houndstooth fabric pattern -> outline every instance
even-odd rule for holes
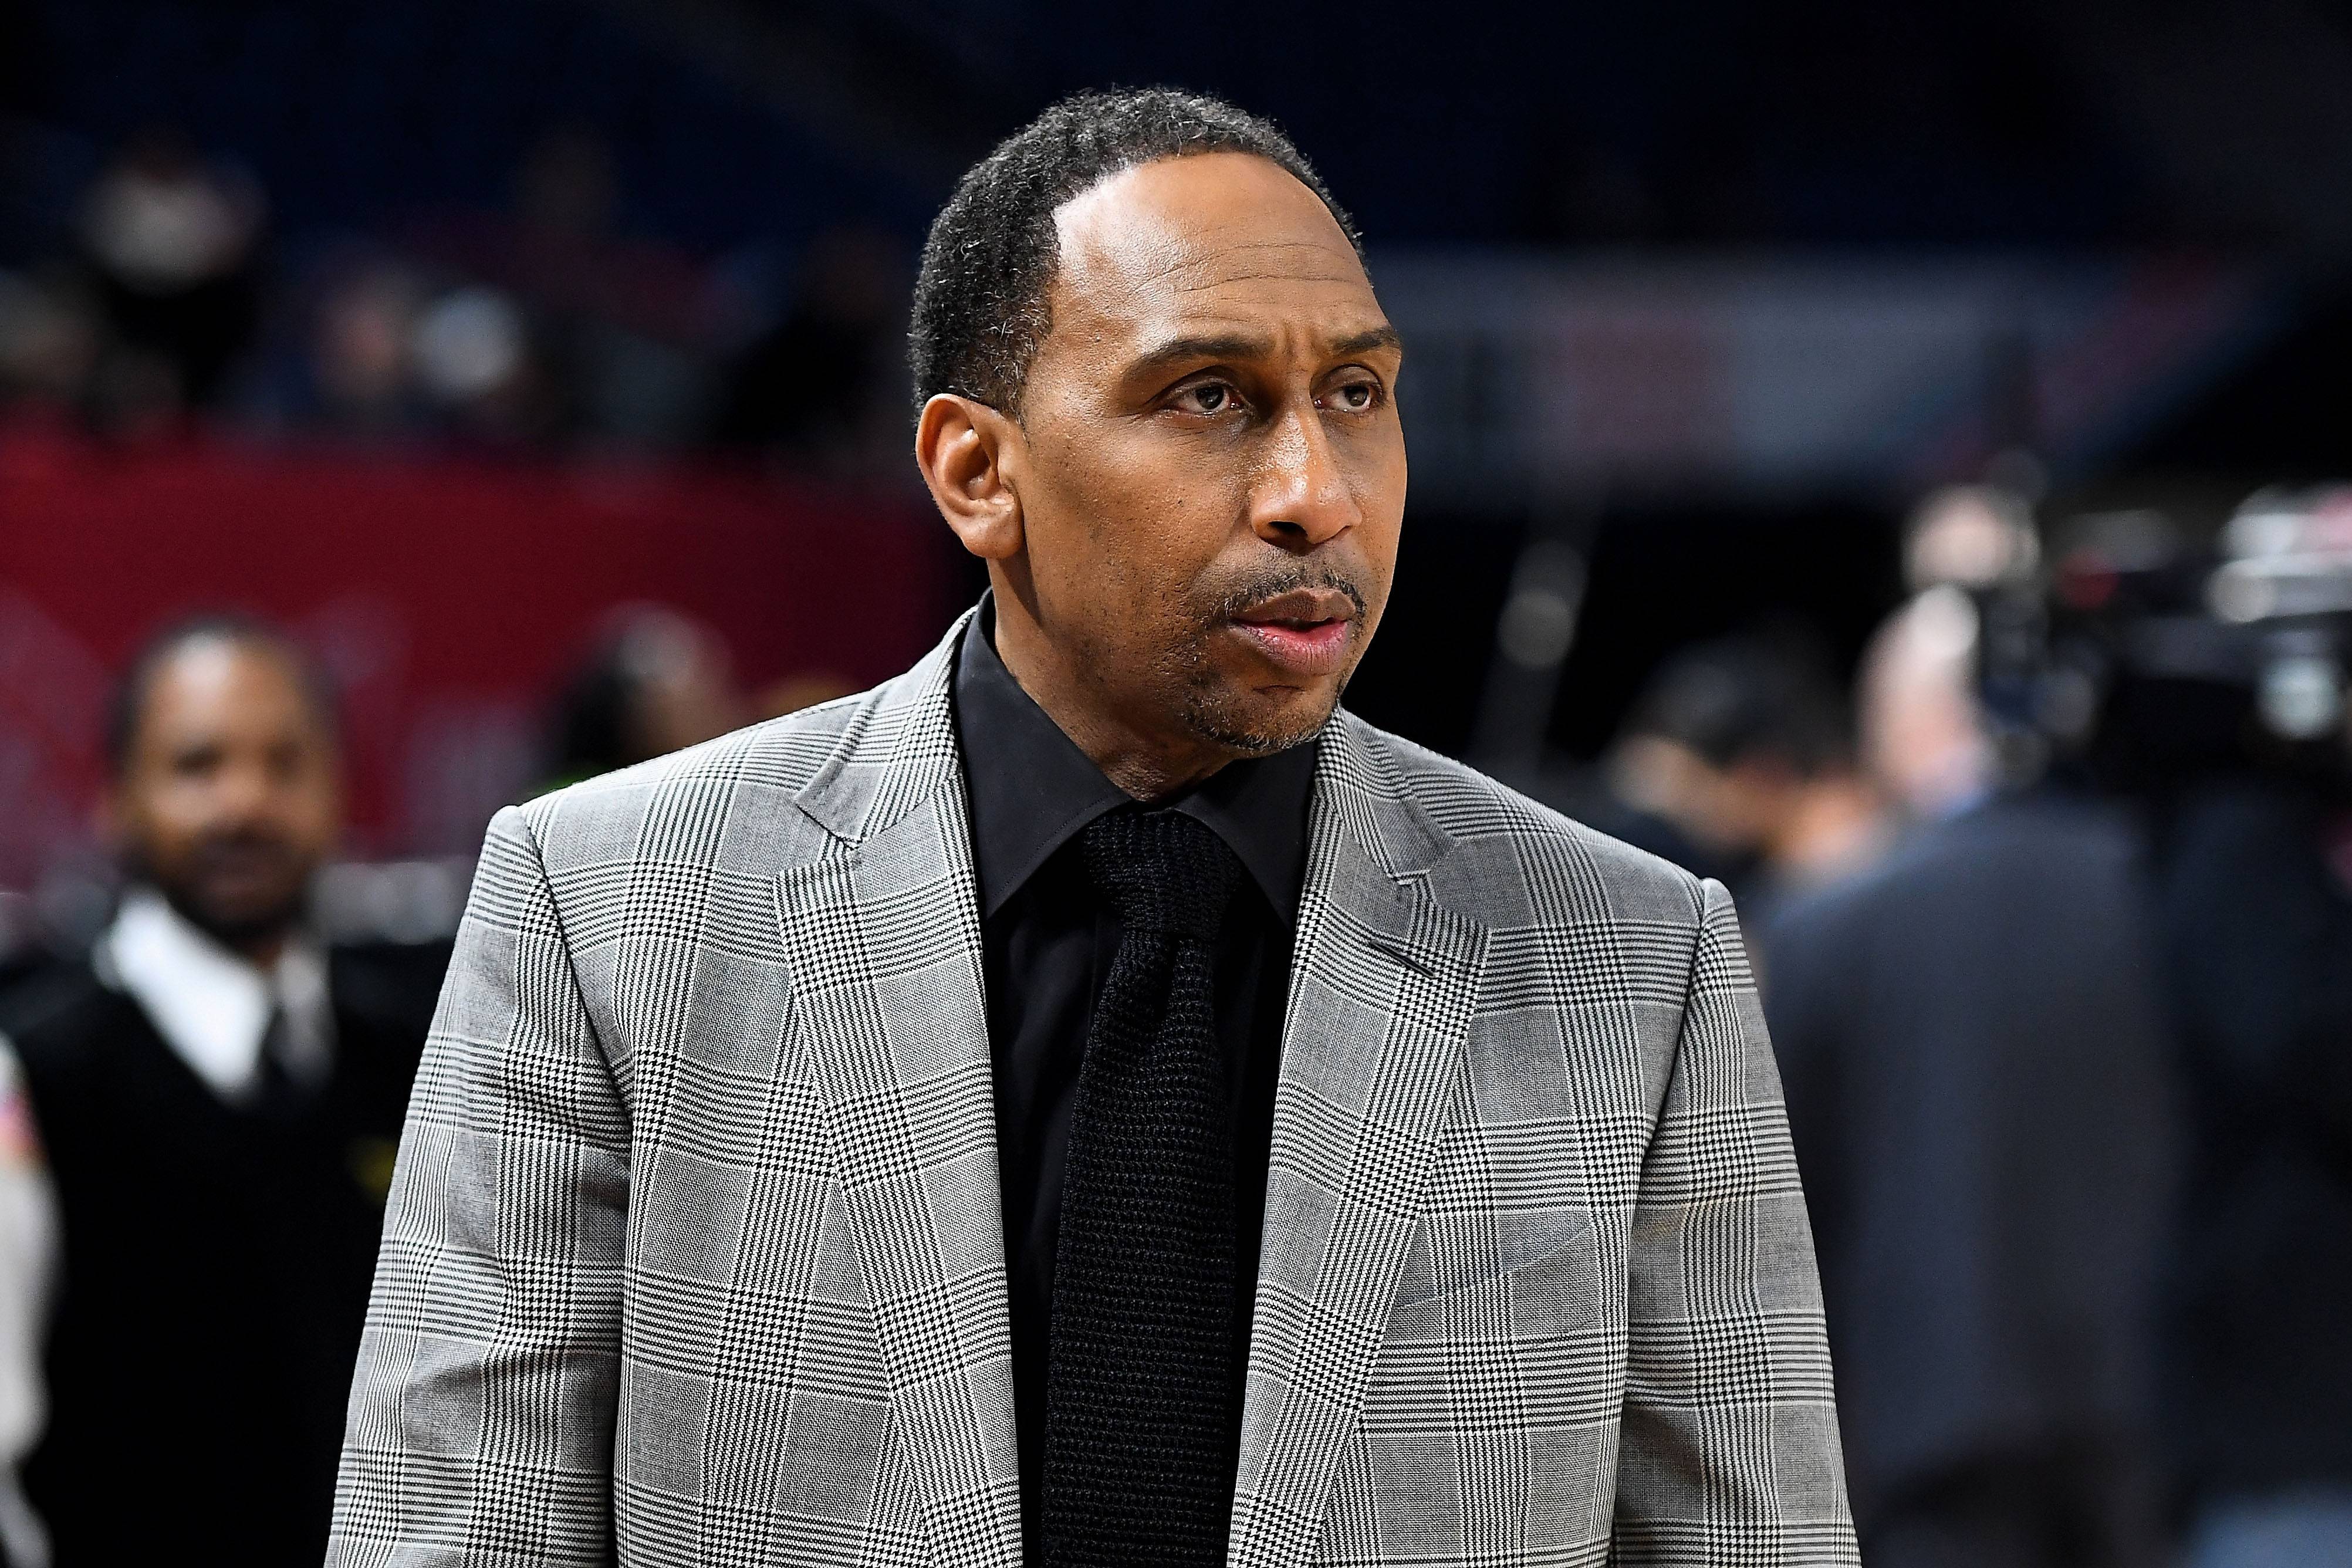
[[[503,812],[492,826],[408,1120],[351,1407],[330,1564],[1015,1564],[1019,1549],[1009,1342],[976,888],[949,696],[956,632],[911,672],[878,689]],[[1725,894],[1534,805],[1469,771],[1341,715],[1323,735],[1283,1052],[1229,1561],[1235,1564],[1811,1564],[1853,1563],[1811,1247],[1769,1049]]]

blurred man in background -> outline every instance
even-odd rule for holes
[[[322,1556],[349,1372],[357,1348],[392,1157],[446,955],[432,950],[329,951],[305,922],[310,880],[339,836],[341,797],[336,731],[320,681],[288,639],[250,621],[207,618],[169,632],[138,658],[120,693],[109,736],[113,779],[105,813],[130,885],[96,951],[12,998],[8,1025],[30,1110],[62,1216],[62,1285],[47,1349],[48,1427],[26,1477],[60,1564],[162,1562],[207,1556],[249,1563],[315,1564]]]
[[[551,715],[548,774],[542,788],[553,788],[629,766],[719,737],[749,721],[751,716],[725,641],[711,628],[680,612],[653,604],[624,606],[607,617],[584,659],[574,668],[557,696]]]
[[[1858,728],[1862,759],[1870,775],[1901,816],[1915,824],[1946,821],[1983,802],[1993,791],[1997,771],[1991,739],[1986,731],[1973,689],[1973,661],[1978,632],[1977,614],[1965,593],[1948,584],[1927,590],[1887,621],[1866,652],[1859,677]]]
[[[2163,1039],[2134,837],[2091,806],[1997,791],[1992,748],[1972,696],[1974,619],[1968,595],[1949,585],[1931,589],[1891,620],[1865,658],[1863,735],[1874,769],[1918,825],[1883,863],[1856,879],[1793,900],[1762,929],[1767,1004],[1808,1194],[1814,1206],[1855,1514],[1864,1561],[1878,1568],[2149,1563],[2157,1537],[2147,1313],[2168,1189],[2168,1106]]]
[[[1635,825],[1633,840],[1693,869],[1725,866],[1751,925],[1771,900],[1861,868],[1885,847],[1885,817],[1878,795],[1856,765],[1847,701],[1825,668],[1804,649],[1769,637],[1742,635],[1708,643],[1670,658],[1639,699],[1605,765],[1612,793],[1635,813],[1665,825],[1665,835],[1644,834]],[[1696,865],[1677,850],[1676,839],[1696,851]]]

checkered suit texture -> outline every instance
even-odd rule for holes
[[[1003,1261],[974,873],[950,703],[953,634],[911,672],[877,689],[501,813],[490,833],[404,1135],[349,1419],[331,1564],[1016,1563],[1019,1551]],[[1767,1043],[1724,892],[1573,825],[1464,768],[1341,715],[1323,735],[1282,1063],[1230,1557],[1233,1563],[1851,1563],[1853,1560],[1811,1247]]]

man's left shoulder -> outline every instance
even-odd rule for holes
[[[1665,859],[1601,833],[1465,764],[1344,714],[1350,744],[1392,778],[1401,794],[1446,841],[1446,851],[1428,871],[1431,889],[1451,905],[1495,927],[1595,923],[1695,931],[1705,918],[1708,893],[1700,879]]]

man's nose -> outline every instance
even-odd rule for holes
[[[213,797],[215,813],[225,825],[242,826],[274,818],[279,809],[284,790],[268,767],[256,763],[244,763],[223,769]]]
[[[1339,465],[1318,411],[1310,405],[1291,409],[1270,429],[1264,467],[1253,495],[1252,525],[1258,536],[1282,548],[1302,552],[1319,547],[1360,521],[1360,509]]]

